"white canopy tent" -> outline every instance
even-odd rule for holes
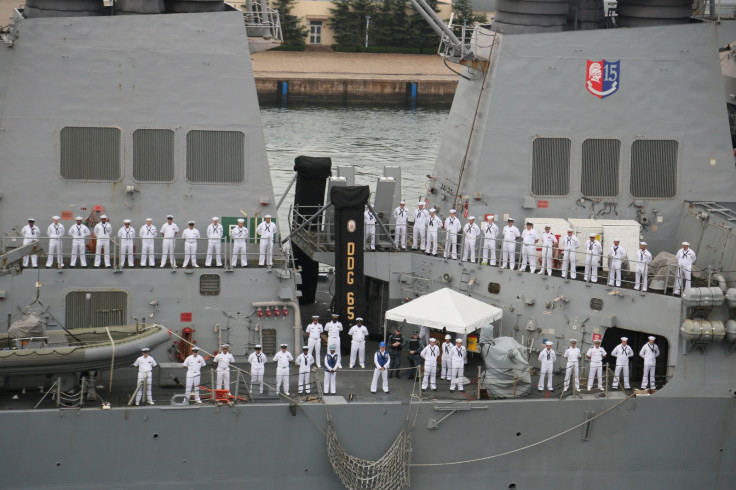
[[[425,295],[387,311],[385,315],[385,320],[390,320],[418,325],[424,325],[434,329],[442,330],[444,327],[447,331],[466,335],[487,324],[501,319],[503,310],[455,291],[448,288],[444,288],[429,294]]]

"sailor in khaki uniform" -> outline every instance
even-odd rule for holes
[[[386,342],[379,342],[379,350],[374,355],[374,364],[375,368],[371,384],[371,393],[375,394],[377,390],[378,377],[382,377],[383,385],[383,390],[385,393],[389,393],[388,378],[387,374],[390,366],[390,356],[386,349]]]
[[[554,248],[558,241],[557,237],[551,232],[551,228],[549,225],[545,225],[545,230],[541,237],[542,250],[541,265],[541,269],[538,274],[543,275],[546,269],[548,276],[552,276],[552,264]]]
[[[235,362],[233,355],[229,353],[229,345],[224,343],[221,347],[221,352],[215,356],[214,361],[217,367],[216,372],[216,388],[221,390],[226,389],[229,391],[230,383],[230,368],[229,366]]]
[[[569,272],[571,280],[576,278],[576,251],[580,246],[578,238],[573,235],[573,228],[567,228],[567,236],[560,240],[563,251],[563,260],[561,277],[566,279],[569,265]]]
[[[276,384],[276,394],[279,394],[282,384],[285,387],[283,391],[285,395],[289,396],[289,364],[294,361],[294,359],[291,353],[287,351],[287,344],[281,344],[281,350],[275,354],[273,361],[277,363],[276,372],[277,381]]]
[[[230,237],[233,244],[231,263],[232,267],[237,266],[238,254],[240,257],[241,267],[247,267],[247,240],[249,236],[249,232],[248,228],[244,226],[244,219],[240,217],[237,221],[237,225],[230,230]]]
[[[554,363],[556,360],[556,353],[551,347],[554,343],[550,341],[545,341],[545,348],[541,350],[538,358],[541,363],[540,373],[540,377],[538,385],[538,391],[544,391],[544,386],[545,376],[547,376],[547,388],[549,391],[553,391],[553,373]]]
[[[446,232],[446,238],[444,256],[446,258],[451,258],[456,261],[457,257],[457,235],[463,229],[459,219],[456,216],[456,210],[454,209],[449,210],[450,216],[446,219],[444,224]]]
[[[412,247],[415,251],[419,249],[424,250],[426,247],[426,231],[427,221],[429,217],[429,212],[425,209],[425,205],[424,201],[419,201],[418,206],[414,213],[413,236],[413,242]]]
[[[498,227],[494,222],[494,215],[488,215],[487,222],[482,227],[482,232],[484,237],[482,257],[482,265],[490,264],[492,266],[496,266],[496,241],[499,231]],[[490,262],[489,261],[489,255],[490,257]]]
[[[219,221],[219,217],[212,217],[212,223],[207,227],[208,247],[205,262],[205,267],[210,267],[211,265],[213,253],[214,255],[217,268],[222,266],[221,242],[223,234],[223,228]]]
[[[567,360],[567,361],[563,392],[566,392],[570,384],[570,378],[574,372],[575,384],[575,391],[579,391],[579,361],[581,357],[581,351],[576,345],[576,339],[570,339],[570,347],[565,351],[564,356]]]
[[[441,344],[440,348],[441,352],[441,373],[440,379],[447,380],[451,380],[452,372],[452,358],[451,349],[454,347],[451,341],[451,335],[446,333],[445,338],[445,342]]]
[[[424,360],[424,374],[422,384],[422,391],[426,391],[429,385],[433,391],[436,391],[436,379],[437,365],[440,354],[440,350],[438,346],[436,346],[436,340],[433,338],[429,338],[429,344],[419,353]]]
[[[593,282],[597,282],[599,264],[602,252],[602,248],[601,244],[597,239],[595,233],[589,233],[589,241],[585,246],[585,271],[584,280],[587,282],[591,281]]]
[[[132,220],[128,219],[123,220],[124,225],[119,230],[117,235],[120,240],[120,266],[124,267],[126,256],[128,261],[128,267],[134,267],[134,240],[136,233],[134,229],[130,225]]]
[[[454,392],[456,386],[459,391],[464,392],[463,381],[464,383],[464,365],[467,359],[467,351],[463,344],[463,339],[457,337],[455,340],[456,345],[451,349],[452,375],[450,387],[450,392]]]
[[[606,351],[600,346],[601,341],[597,339],[594,342],[594,346],[590,347],[586,353],[586,358],[590,360],[590,366],[587,387],[587,391],[591,391],[597,373],[598,383],[598,387],[602,392],[604,389],[602,379],[602,367],[603,361],[606,356]]]
[[[647,242],[640,242],[640,249],[637,253],[637,260],[635,276],[635,284],[634,289],[638,290],[647,291],[648,277],[648,266],[653,260],[651,253],[647,249]]]
[[[174,216],[169,214],[167,217],[167,222],[162,225],[160,229],[160,232],[163,238],[161,262],[160,267],[163,268],[166,264],[167,256],[169,256],[172,268],[176,269],[175,250],[175,238],[179,231],[178,226],[173,221]]]
[[[197,261],[197,244],[200,237],[199,231],[194,226],[196,221],[190,220],[188,223],[188,228],[182,232],[182,237],[184,240],[184,259],[182,267],[186,267],[191,259],[193,268],[199,268]]]
[[[655,343],[656,338],[653,336],[648,336],[648,342],[641,349],[638,355],[644,359],[644,368],[641,389],[646,389],[655,390],[656,388],[655,380],[656,360],[660,353],[659,347]]]
[[[339,358],[336,352],[336,346],[332,344],[328,347],[328,352],[325,357],[324,372],[325,370],[324,385],[324,394],[336,394],[336,376],[339,366],[338,364]]]
[[[304,390],[308,395],[311,390],[311,384],[310,380],[311,366],[315,362],[313,357],[309,353],[309,347],[305,345],[303,348],[303,353],[296,358],[296,363],[299,367],[298,374],[298,393],[301,394]]]
[[[152,396],[152,369],[157,366],[157,363],[153,357],[149,355],[150,348],[146,347],[141,349],[142,355],[136,359],[133,365],[138,368],[138,374],[137,383],[139,387],[136,396],[135,405],[139,405],[142,399],[144,388],[143,384],[145,384],[146,394],[146,402],[150,405],[155,405]]]
[[[105,267],[110,267],[110,237],[112,233],[112,227],[108,221],[107,215],[100,215],[100,222],[94,228],[94,232],[96,240],[96,245],[94,267],[100,267],[101,256],[104,252],[104,259]]]
[[[308,336],[308,347],[310,354],[314,351],[313,357],[316,361],[317,367],[321,367],[319,363],[321,347],[321,335],[324,330],[323,326],[319,322],[319,316],[317,315],[312,316],[313,323],[308,325],[305,329],[305,332]]]
[[[91,233],[88,227],[82,223],[82,217],[78,215],[75,219],[76,223],[69,228],[69,235],[72,236],[72,250],[70,266],[74,267],[79,256],[80,264],[83,268],[87,266],[86,255],[86,239]]]
[[[267,361],[267,356],[262,353],[261,345],[256,345],[254,352],[250,354],[248,361],[251,366],[251,379],[249,391],[253,394],[253,383],[256,383],[260,385],[260,393],[263,393],[265,364]]]
[[[406,251],[406,246],[407,224],[410,211],[405,208],[405,202],[403,199],[398,207],[393,211],[393,216],[395,220],[395,234],[394,241],[396,248],[399,248],[399,244],[401,243],[401,249]]]
[[[35,218],[28,218],[28,224],[23,227],[21,233],[24,238],[23,245],[28,245],[38,241],[40,237],[40,229],[35,224]],[[28,267],[30,256],[32,267],[37,268],[38,264],[37,262],[38,254],[31,254],[23,257],[23,268]]]
[[[352,369],[356,362],[356,358],[358,358],[361,368],[365,368],[365,340],[369,333],[366,327],[362,324],[363,320],[360,316],[356,320],[356,325],[353,325],[348,332],[352,339],[351,344],[350,362],[349,367]]]
[[[502,263],[501,268],[506,268],[508,263],[508,268],[512,270],[515,268],[515,259],[516,241],[521,235],[518,229],[514,224],[514,218],[508,218],[508,224],[503,229],[502,233],[503,237],[502,252]]]
[[[469,257],[471,263],[475,263],[476,259],[476,246],[477,238],[480,236],[481,232],[480,228],[475,223],[475,217],[473,216],[468,217],[469,222],[463,227],[464,235],[462,262],[467,261]]]
[[[612,357],[616,357],[616,364],[614,376],[612,383],[612,389],[616,389],[618,388],[620,376],[623,375],[623,385],[625,389],[630,389],[629,380],[629,358],[633,357],[634,353],[633,349],[627,345],[628,339],[627,337],[621,337],[621,343],[615,347],[611,353]]]
[[[158,232],[157,228],[152,223],[152,218],[146,218],[145,223],[139,230],[139,235],[141,239],[141,254],[140,263],[141,267],[149,266],[154,268],[155,264],[154,243]]]
[[[199,393],[201,370],[206,364],[206,363],[202,357],[198,355],[199,348],[195,346],[191,348],[192,354],[186,358],[183,364],[183,367],[187,368],[186,387],[185,398],[189,400],[193,390],[194,393],[196,404],[202,404]]]
[[[377,218],[370,209],[369,209],[367,205],[364,213],[365,231],[365,236],[366,242],[370,245],[366,245],[365,249],[375,250],[376,248],[375,241],[376,243],[376,228]]]
[[[258,225],[256,232],[260,237],[259,252],[260,250],[259,261],[259,266],[262,267],[266,265],[270,268],[273,264],[273,254],[274,238],[278,230],[275,223],[271,222],[271,215],[267,215],[263,218],[266,219]]]
[[[615,281],[615,287],[621,287],[621,271],[623,262],[627,257],[626,251],[620,244],[620,238],[614,238],[614,244],[609,251],[610,268],[609,269],[609,280],[608,285],[613,286]]]
[[[49,245],[48,256],[46,266],[48,268],[52,267],[55,255],[57,260],[57,265],[59,268],[63,268],[62,248],[62,242],[61,238],[65,235],[65,226],[59,222],[59,216],[52,216],[52,222],[47,229],[47,234],[49,238]]]
[[[525,272],[528,261],[530,273],[534,273],[536,269],[536,243],[539,239],[539,236],[537,232],[533,227],[532,222],[526,222],[526,229],[521,233],[522,245],[521,254],[522,258],[520,270]]]
[[[427,220],[427,239],[425,253],[429,255],[437,256],[438,236],[438,230],[443,226],[442,219],[436,215],[436,208],[430,208],[430,214]]]
[[[691,276],[694,262],[696,261],[696,255],[689,247],[689,242],[682,242],[682,248],[677,252],[676,256],[678,263],[678,267],[676,273],[676,277],[674,295],[680,294],[681,289],[686,289],[691,287]],[[682,284],[682,279],[684,279],[684,288],[681,288]]]

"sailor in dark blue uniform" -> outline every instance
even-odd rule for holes
[[[336,345],[332,344],[329,347],[329,351],[326,355],[324,361],[325,361],[324,368],[325,372],[324,383],[324,394],[336,394],[336,376],[338,368],[339,357],[336,351]]]
[[[425,346],[423,340],[418,337],[419,333],[419,330],[414,330],[412,336],[407,343],[408,347],[408,356],[409,364],[411,368],[409,379],[413,380],[418,376],[420,367],[422,363],[421,353]]]
[[[383,379],[383,390],[385,393],[389,393],[387,371],[391,364],[391,356],[386,351],[386,342],[380,342],[379,349],[374,356],[374,362],[375,368],[371,386],[371,392],[375,394],[377,389],[377,382],[380,375]]]
[[[401,355],[403,347],[406,345],[406,341],[401,333],[401,329],[397,327],[394,334],[391,334],[388,338],[388,351],[391,358],[391,371],[387,374],[390,379],[395,373],[396,379],[400,378],[400,373]]]

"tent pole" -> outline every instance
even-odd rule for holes
[[[383,341],[386,342],[387,340],[387,321],[388,320],[384,319],[384,323],[383,328],[384,332]]]

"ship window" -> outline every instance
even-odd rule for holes
[[[133,132],[133,178],[139,182],[172,182],[175,176],[174,141],[174,131],[167,129],[139,129]]]
[[[202,274],[200,277],[200,294],[210,296],[219,295],[220,291],[220,275],[216,274]]]
[[[501,289],[501,287],[499,283],[494,282],[490,282],[488,285],[488,292],[492,294],[499,294]]]
[[[62,178],[68,180],[95,181],[118,181],[121,177],[121,132],[119,128],[96,127],[65,127],[61,130],[60,137],[61,165],[60,172]]]
[[[128,294],[124,291],[77,291],[66,294],[65,325],[67,329],[110,326],[127,324],[127,314]]]
[[[638,140],[633,143],[631,149],[631,170],[630,191],[632,196],[636,198],[671,198],[675,196],[677,191],[677,174],[678,142],[673,140]]]
[[[187,166],[186,170],[188,182],[197,183],[242,183],[245,176],[245,134],[238,131],[191,130],[187,135]]]
[[[536,196],[564,196],[569,194],[570,180],[570,168],[571,140],[567,138],[537,138],[533,141],[532,156],[532,178],[531,193]]]
[[[590,197],[614,197],[619,195],[619,166],[621,141],[613,139],[588,139],[583,142],[582,149],[581,190],[582,195]]]

